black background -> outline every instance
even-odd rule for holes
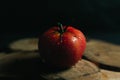
[[[98,33],[101,32],[107,33],[112,32],[119,32],[120,27],[120,11],[119,13],[120,7],[120,1],[118,0],[77,0],[74,1],[70,0],[42,0],[38,2],[33,1],[25,2],[5,2],[0,4],[2,4],[0,10],[0,32],[3,33],[32,33],[41,33],[45,31],[47,29],[54,25],[57,25],[57,22],[61,22],[64,25],[71,25],[77,28],[82,30],[83,32],[87,34],[89,32],[93,33],[98,32]]]

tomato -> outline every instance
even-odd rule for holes
[[[79,30],[71,26],[62,26],[61,24],[58,26],[54,26],[49,29],[43,33],[43,35],[39,37],[39,40],[38,47],[40,55],[44,62],[49,65],[54,67],[63,68],[70,67],[74,65],[80,60],[81,60],[81,59],[86,47],[86,39],[84,34]]]

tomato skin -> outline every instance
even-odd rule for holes
[[[44,61],[46,63],[49,65],[54,66],[52,67],[57,67],[61,68],[70,67],[74,65],[81,59],[86,47],[86,39],[83,33],[79,30],[71,26],[67,26],[67,28],[63,33],[60,33],[60,30],[58,26],[55,26],[46,31],[43,35],[39,37],[39,41],[38,46],[39,52],[41,57]],[[64,29],[66,26],[63,26]]]

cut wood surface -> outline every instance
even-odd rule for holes
[[[103,80],[120,80],[120,72],[118,72],[107,70],[101,69],[101,73],[102,73]]]
[[[92,63],[86,60],[80,60],[76,65],[71,68],[62,70],[54,71],[56,72],[49,70],[49,68],[44,65],[43,66],[40,60],[40,55],[38,53],[32,52],[26,53],[28,52],[19,52],[17,53],[12,53],[4,55],[4,54],[6,53],[2,53],[3,55],[1,56],[0,57],[0,76],[2,77],[3,75],[7,77],[7,76],[18,77],[22,77],[23,75],[26,76],[32,75],[36,76],[34,75],[39,75],[39,78],[50,80],[62,79],[65,80],[89,80],[87,79],[92,80],[101,80],[101,76],[100,71],[98,67]]]
[[[84,55],[89,59],[98,63],[99,63],[107,65],[116,67],[120,68],[120,45],[118,45],[114,44],[99,40],[91,40],[87,43],[87,47]]]
[[[23,38],[25,39],[21,39],[14,42],[9,45],[10,49],[15,50],[29,51],[38,50],[38,44],[37,46],[38,42],[38,39],[36,38]]]
[[[0,79],[2,76],[2,78],[19,79],[24,79],[25,77],[28,78],[33,77],[37,78],[36,77],[40,79],[41,80],[58,80],[56,79],[63,80],[120,80],[120,72],[112,71],[98,68],[96,65],[89,61],[82,59],[84,60],[79,61],[76,65],[69,69],[53,72],[51,70],[50,72],[48,68],[44,67],[39,58],[41,56],[36,52],[19,52],[17,53],[12,53],[8,54],[4,53],[1,53],[0,58]],[[33,80],[35,80],[34,78]],[[46,71],[47,70],[49,71]]]
[[[116,44],[107,42],[102,40],[95,39],[91,39],[88,43],[87,41],[87,47],[84,56],[88,59],[83,59],[76,64],[76,65],[71,68],[63,70],[57,71],[52,71],[42,63],[39,53],[37,52],[38,48],[37,47],[38,39],[36,38],[22,38],[18,40],[16,40],[13,42],[9,43],[9,48],[12,50],[8,52],[4,51],[4,48],[0,54],[0,78],[20,80],[24,79],[41,80],[120,80],[120,63],[119,64],[120,58],[119,59],[120,55],[119,53],[120,51],[120,46]],[[103,64],[106,68],[100,67],[99,64]],[[114,68],[115,70],[109,70],[109,65],[112,69]],[[93,63],[91,62],[94,62],[98,64],[97,66]],[[119,39],[118,37],[117,39]],[[118,68],[119,70],[117,70]],[[3,41],[4,43],[4,40]]]
[[[48,80],[101,80],[101,74],[99,68],[94,65],[94,64],[90,62],[85,60],[80,60],[82,61],[79,61],[76,65],[71,68],[67,70],[55,73],[49,74],[44,73],[46,74],[42,74],[43,77]]]

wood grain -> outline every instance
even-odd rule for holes
[[[11,48],[9,49],[16,50],[27,51],[31,51],[38,50],[38,39],[36,38],[23,38],[25,39],[20,39],[11,43],[10,43],[9,47]]]
[[[43,77],[48,80],[101,80],[101,74],[99,68],[92,63],[88,61],[84,60],[80,60],[82,61],[79,61],[76,65],[69,69],[64,71],[50,74],[45,74],[47,73],[42,74]]]
[[[119,63],[120,59],[120,45],[118,45],[106,42],[105,41],[92,39],[93,40],[91,40],[87,43],[87,47],[84,55],[89,59],[95,62],[111,66],[120,68],[120,61]]]
[[[116,44],[114,44],[101,40],[96,39],[92,39],[88,42],[87,43],[87,48],[85,52],[84,56],[88,58],[90,60],[87,60],[83,59],[76,64],[76,65],[71,68],[62,70],[53,71],[49,68],[41,61],[40,56],[36,51],[37,49],[37,45],[38,41],[37,38],[23,38],[25,39],[20,39],[13,42],[9,44],[9,48],[12,49],[13,52],[6,53],[6,51],[2,51],[0,54],[0,78],[20,80],[24,79],[39,80],[120,80],[120,74],[119,70],[117,70],[120,66],[119,62],[119,58],[120,46]],[[106,68],[100,67],[99,64],[103,64]],[[112,69],[114,68],[115,70],[110,70],[109,67],[110,65]],[[97,65],[97,66],[95,65],[96,63]]]
[[[105,80],[120,80],[120,72],[111,71],[109,70],[101,69],[101,74],[102,72],[103,78]]]
[[[10,76],[22,77],[23,76],[31,76],[31,74],[34,78],[34,76],[39,75],[39,78],[41,78],[49,80],[63,79],[64,80],[89,80],[87,79],[92,80],[101,80],[100,78],[101,76],[100,71],[98,67],[92,63],[86,60],[80,60],[76,65],[71,68],[62,70],[58,70],[54,71],[50,70],[51,68],[50,69],[45,65],[41,63],[40,59],[40,55],[36,52],[37,53],[33,52],[20,52],[16,53],[12,53],[0,56],[0,76],[4,76],[3,75],[7,77]],[[5,54],[4,52],[3,54]]]

